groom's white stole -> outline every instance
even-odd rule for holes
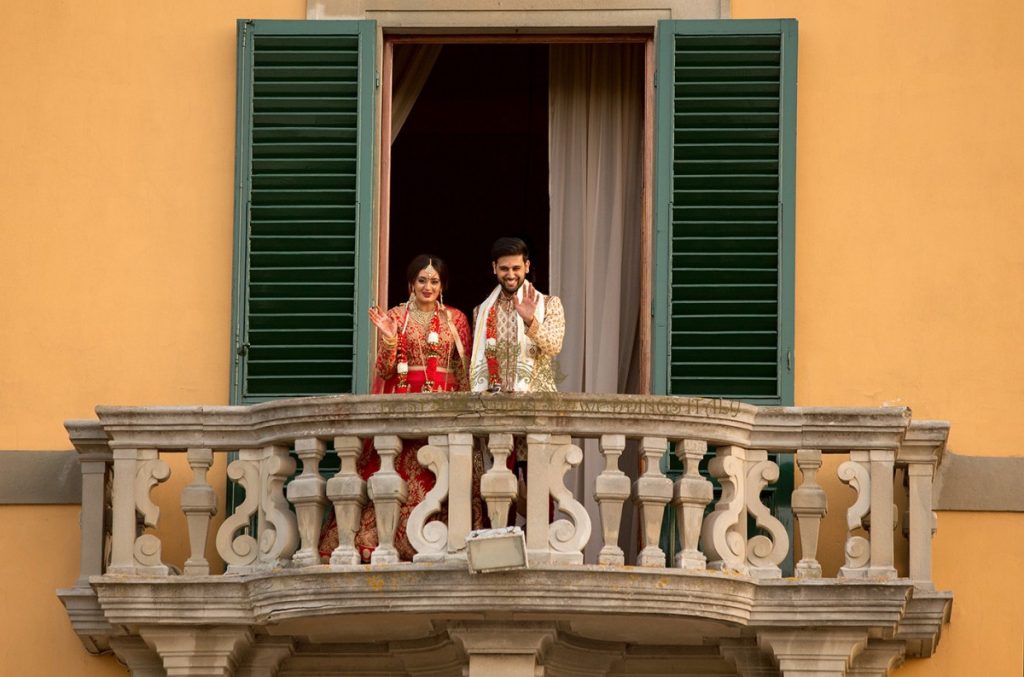
[[[485,351],[486,343],[486,321],[490,310],[501,292],[500,284],[479,307],[477,313],[470,372],[472,379],[472,390],[477,393],[488,389],[488,374]],[[531,388],[530,384],[535,367],[532,349],[535,345],[525,332],[525,324],[517,312],[515,316],[517,324],[517,341],[519,349],[516,369],[515,392],[529,392]],[[538,293],[538,301],[534,316],[534,322],[542,322],[544,317],[544,295]],[[522,301],[524,290],[529,283],[525,282],[516,292],[517,300]]]

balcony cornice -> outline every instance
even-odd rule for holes
[[[614,429],[628,436],[660,436],[672,439],[703,439],[714,445],[736,445],[748,448],[789,450],[801,448],[832,450],[899,448],[910,424],[910,410],[905,407],[863,408],[791,407],[759,407],[729,400],[637,395],[606,395],[577,393],[505,394],[453,393],[444,395],[338,396],[282,400],[246,406],[142,407],[98,406],[96,412],[112,448],[213,449],[257,448],[311,435],[327,439],[340,435],[414,434],[424,436],[460,429],[477,434],[520,431],[529,428],[556,429],[572,436],[595,436]]]
[[[712,572],[596,566],[539,566],[496,574],[471,575],[460,563],[340,567],[310,567],[241,576],[179,577],[100,576],[91,580],[107,622],[119,626],[143,626],[167,623],[194,625],[275,625],[325,616],[354,617],[386,611],[396,624],[406,614],[442,619],[469,615],[494,618],[581,616],[619,617],[630,624],[677,619],[719,624],[722,635],[735,634],[727,628],[793,627],[868,628],[875,637],[893,637],[914,591],[913,582],[908,579],[879,581],[795,580],[759,580]]]

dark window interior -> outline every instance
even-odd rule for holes
[[[501,236],[521,236],[531,249],[531,279],[543,291],[548,291],[548,47],[544,45],[444,45],[427,82],[392,147],[388,299],[390,307],[408,299],[405,271],[409,261],[418,253],[434,253],[448,262],[451,278],[444,302],[469,314],[495,286],[488,253],[493,240]]]

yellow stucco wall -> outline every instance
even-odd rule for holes
[[[267,0],[228,3],[190,0],[171,3],[14,1],[0,4],[5,43],[0,51],[0,337],[0,449],[65,449],[70,447],[62,423],[65,418],[90,418],[96,403],[226,403],[228,393],[234,136],[235,22],[237,17],[305,18],[305,0]],[[111,658],[91,658],[81,646],[54,591],[72,584],[78,574],[78,507],[1,507],[0,530],[8,546],[0,562],[0,580],[5,581],[5,613],[0,616],[0,663],[3,674],[101,676],[128,674]],[[179,562],[185,555],[173,547],[168,556]]]
[[[887,403],[912,406],[915,418],[937,418],[951,421],[950,447],[961,454],[1007,455],[1024,453],[1017,425],[1024,402],[1024,180],[1024,110],[1024,50],[1019,31],[1024,22],[1024,3],[994,0],[968,3],[932,0],[851,2],[732,0],[733,18],[797,17],[800,21],[797,188],[796,405],[876,406]],[[934,659],[910,662],[897,675],[1019,675],[1024,669],[1024,552],[1018,536],[1024,532],[1024,514],[940,513],[934,548],[936,586],[954,591],[953,619]],[[833,484],[825,539],[839,539],[851,491]]]
[[[223,403],[227,400],[234,119],[234,18],[303,18],[304,0],[222,3],[191,0],[168,4],[120,2],[63,3],[15,1],[0,6],[5,35],[0,63],[0,321],[0,449],[67,449],[63,419],[90,416],[96,403],[165,404]],[[797,404],[859,406],[907,403],[918,417],[952,421],[951,447],[961,454],[1021,454],[1013,423],[1024,400],[1024,227],[1024,89],[1016,85],[1024,68],[1024,45],[1016,34],[1024,19],[1020,2],[732,0],[736,18],[795,17],[800,20],[797,248]],[[941,513],[935,545],[935,580],[940,588],[955,590],[954,618],[935,659],[910,663],[900,675],[972,675],[984,655],[986,675],[1021,674],[1024,627],[1024,551],[1019,543],[1024,515]],[[23,549],[17,557],[0,558],[0,580],[20,582],[0,623],[0,661],[11,674],[124,675],[111,659],[91,659],[81,649],[53,592],[78,576],[76,507],[0,507],[0,532]],[[842,520],[837,505],[828,519]]]

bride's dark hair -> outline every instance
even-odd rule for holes
[[[443,260],[436,256],[428,254],[420,254],[412,259],[407,269],[407,281],[410,287],[414,284],[420,272],[431,265],[437,272],[440,279],[441,287],[441,291],[446,290],[448,285],[448,270],[447,266]]]

